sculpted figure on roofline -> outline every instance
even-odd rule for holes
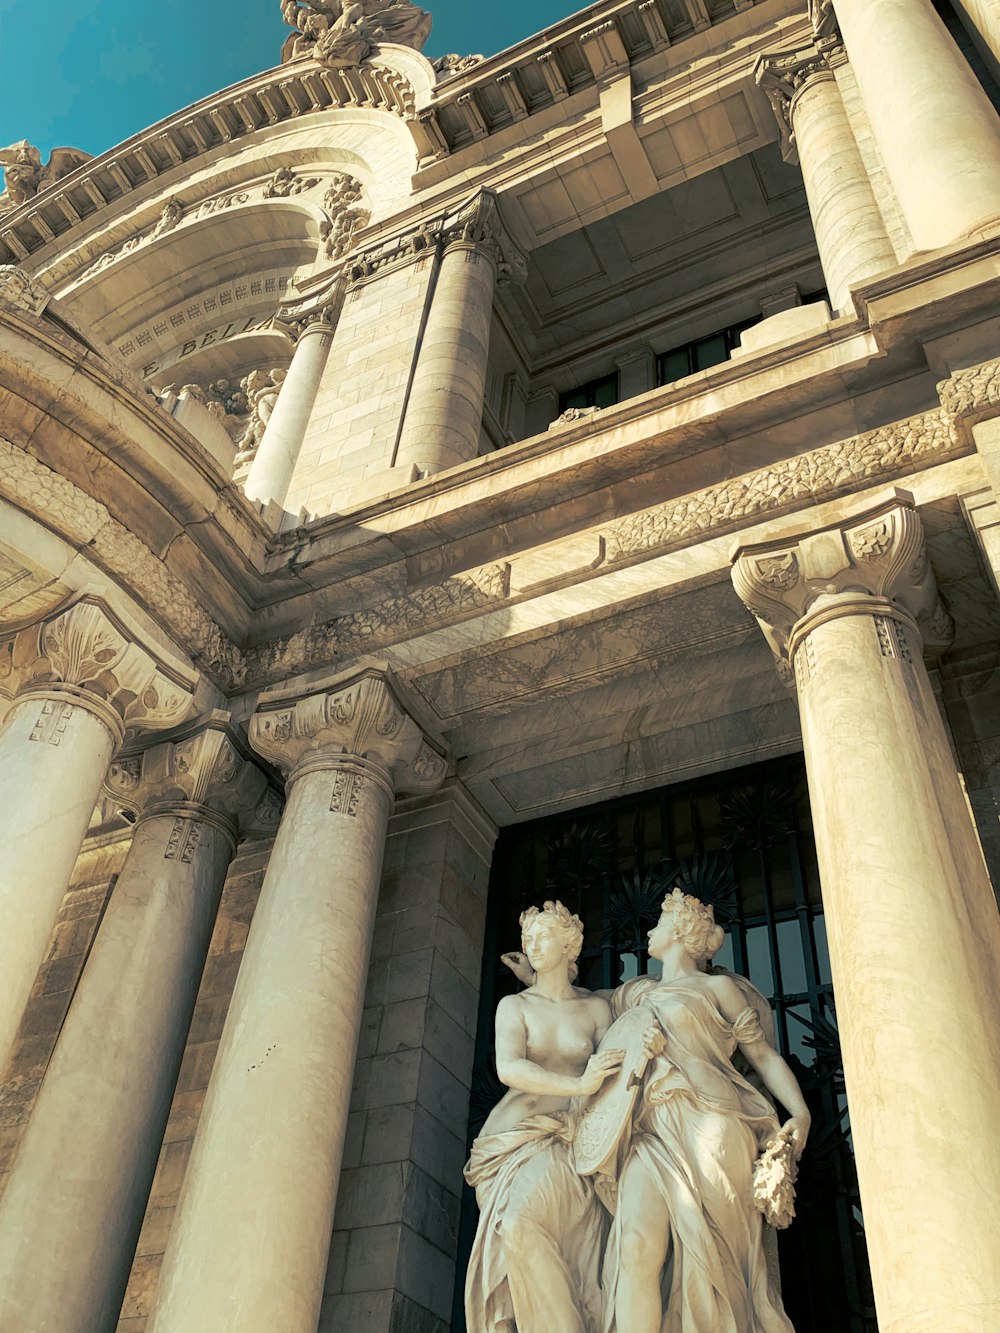
[[[394,43],[421,50],[429,35],[432,22],[431,15],[408,0],[323,0],[282,0],[281,11],[285,23],[295,30],[282,47],[282,62],[313,57],[336,68],[356,65],[369,56],[374,46],[380,43]]]
[[[663,965],[661,977],[639,977],[610,992],[590,992],[572,985],[571,970],[582,945],[582,925],[558,902],[522,915],[523,951],[502,957],[528,989],[501,1001],[497,1013],[497,1072],[509,1089],[474,1144],[465,1176],[476,1189],[481,1215],[466,1285],[467,1333],[794,1333],[764,1259],[763,1223],[784,1226],[792,1219],[796,1164],[807,1139],[811,1118],[793,1072],[772,1045],[768,1002],[746,979],[708,965],[725,938],[710,907],[676,889],[664,901],[660,919],[649,933],[649,953]],[[790,1114],[781,1126],[772,1102],[741,1070],[751,1074]]]

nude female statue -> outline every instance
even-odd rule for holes
[[[607,1000],[573,987],[569,972],[582,947],[583,924],[559,902],[546,902],[542,911],[532,907],[521,916],[522,945],[536,980],[529,991],[500,1000],[496,1017],[497,1074],[509,1090],[492,1111],[473,1147],[464,1175],[476,1191],[481,1213],[466,1283],[467,1333],[600,1333],[603,1312],[598,1283],[606,1220],[591,1184],[574,1171],[569,1147],[572,1130],[571,1099],[593,1093],[620,1067],[622,1051],[594,1052],[612,1019]]]

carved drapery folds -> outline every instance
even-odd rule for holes
[[[240,831],[258,821],[258,808],[266,796],[267,778],[234,730],[228,713],[217,711],[167,740],[141,748],[126,749],[112,762],[103,789],[119,806],[137,819],[175,815],[175,829],[165,855],[189,860],[198,836],[195,823],[208,820],[221,830],[234,846]]]
[[[898,650],[886,655],[919,655],[920,643],[906,644],[908,631],[932,650],[947,647],[954,628],[928,560],[921,521],[907,492],[897,491],[895,499],[849,522],[784,543],[756,546],[737,553],[732,576],[737,593],[754,615],[779,662],[794,663],[796,653],[817,621],[863,610],[901,625],[884,631],[892,634]]]
[[[393,43],[421,50],[431,32],[431,15],[408,0],[326,0],[282,0],[281,11],[285,23],[294,30],[283,46],[281,56],[283,63],[303,59],[315,59],[331,68],[344,68],[360,64],[379,43]]]
[[[57,745],[60,708],[78,704],[97,714],[120,743],[127,732],[168,728],[182,722],[190,707],[197,682],[195,672],[165,662],[156,650],[141,645],[121,620],[96,600],[83,598],[67,609],[57,612],[22,630],[0,647],[0,690],[11,696],[36,695],[44,702],[38,724],[39,737]]]
[[[418,793],[432,791],[441,783],[448,767],[445,758],[426,740],[420,727],[403,710],[388,674],[371,670],[331,690],[314,694],[285,705],[266,705],[250,719],[249,738],[253,749],[286,772],[290,784],[307,773],[326,768],[343,769],[346,775],[336,777],[330,808],[350,815],[355,810],[362,783],[369,774],[396,792]]]

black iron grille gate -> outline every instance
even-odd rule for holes
[[[527,906],[558,897],[585,922],[585,940],[580,962],[580,985],[608,988],[647,970],[646,932],[657,919],[661,900],[674,883],[712,904],[728,936],[716,961],[748,976],[772,1002],[779,1046],[797,1074],[813,1114],[813,1129],[800,1172],[796,1223],[779,1237],[784,1301],[797,1333],[877,1333],[847,1108],[819,882],[802,757],[794,756],[503,830],[498,841],[491,879],[479,1024],[469,1126],[470,1144],[502,1091],[493,1062],[493,1016],[498,1000],[518,985],[499,961],[501,951],[519,947],[519,915]],[[453,1333],[464,1333],[461,1287],[476,1222],[475,1197],[465,1189]]]

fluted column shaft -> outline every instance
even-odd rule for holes
[[[157,727],[177,723],[189,705],[194,682],[164,677],[155,658],[139,646],[96,604],[85,601],[18,634],[8,646],[9,655],[2,665],[18,693],[0,728],[0,975],[0,1075],[6,1066],[16,1034],[113,753],[123,739],[126,726]]]
[[[488,245],[470,240],[455,240],[444,249],[407,405],[394,466],[416,465],[423,474],[435,473],[478,456],[485,387],[497,263]]]
[[[384,844],[395,786],[430,788],[442,778],[445,764],[425,746],[415,725],[401,713],[383,676],[370,674],[345,687],[255,715],[250,732],[255,747],[290,770],[286,805],[263,884],[208,1090],[158,1286],[149,1333],[204,1333],[204,1329],[239,1329],[241,1333],[314,1333],[319,1313],[342,1155]]]
[[[1000,220],[1000,119],[929,0],[835,0],[836,15],[875,137],[917,249],[928,250],[962,240]]]
[[[880,1330],[887,1333],[981,1333],[1000,1324],[1000,1156],[995,1129],[1000,1120],[1000,1038],[992,1009],[1000,982],[1000,928],[996,905],[921,654],[921,632],[940,636],[946,622],[922,548],[919,520],[910,507],[899,506],[864,516],[855,527],[821,533],[786,546],[743,550],[734,575],[738,590],[795,669],[852,1130]]]
[[[806,192],[832,308],[836,311],[848,308],[850,288],[895,266],[897,259],[832,71],[827,69],[808,77],[792,99],[790,113]]]
[[[0,1206],[0,1326],[12,1333],[114,1333],[148,1198],[228,864],[236,847],[235,802],[253,807],[266,782],[262,772],[239,756],[222,722],[183,740],[166,743],[111,767],[110,789],[141,811],[133,839],[52,1056]]]
[[[288,373],[282,384],[272,413],[244,484],[244,490],[248,497],[265,505],[273,500],[282,505],[288,495],[289,488],[313,410],[333,339],[333,329],[329,319],[322,315],[314,318],[300,332]]]

